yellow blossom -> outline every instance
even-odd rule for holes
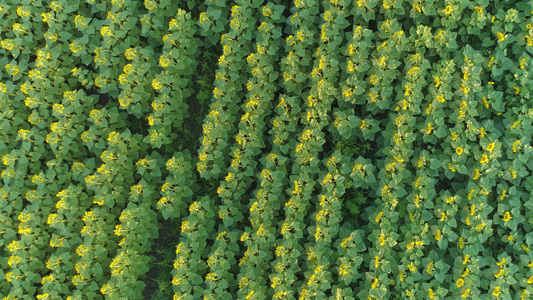
[[[55,279],[51,273],[50,275],[43,277],[42,276],[41,283],[43,285],[44,285],[48,283],[53,282]]]
[[[511,215],[509,211],[506,211],[504,214],[503,220],[504,222],[508,222],[511,218]]]
[[[509,170],[514,180],[515,179],[517,178],[517,174],[516,173],[513,169],[509,168]]]
[[[52,42],[56,42],[58,38],[58,34],[57,33],[53,33],[49,31],[48,30],[45,34],[44,32],[44,37],[46,40],[50,40]]]
[[[378,240],[379,240],[380,244],[380,246],[384,246],[385,242],[385,235],[384,237],[383,233],[381,233]]]
[[[158,90],[162,88],[163,86],[161,82],[158,78],[154,78],[152,81],[152,87],[156,90]]]
[[[513,142],[512,146],[512,150],[514,153],[518,152],[518,147],[522,145],[521,144],[520,140],[517,140]]]
[[[503,257],[500,261],[495,264],[500,267],[507,262],[505,257]]]
[[[466,298],[469,297],[471,291],[470,289],[466,289],[461,295],[462,298]]]
[[[521,122],[521,120],[518,120],[514,122],[510,127],[511,130],[514,130]]]
[[[72,283],[76,286],[83,282],[84,280],[84,279],[82,275],[78,274],[79,275],[75,275],[72,279]]]
[[[132,60],[137,57],[137,50],[134,48],[127,48],[124,54],[127,60]]]
[[[473,180],[478,180],[480,176],[480,172],[479,169],[475,169],[474,172],[473,176]],[[473,191],[472,189],[471,193]]]
[[[102,28],[101,26],[100,33],[102,37],[106,37],[113,36],[113,35],[110,29],[109,30],[109,26],[103,26]]]
[[[190,223],[189,221],[184,221],[182,222],[181,231],[183,233],[187,233],[191,230]]]
[[[86,20],[86,18],[78,14],[77,14],[75,18],[74,22],[77,28],[86,27],[87,27]]]
[[[483,230],[483,229],[486,225],[485,221],[484,223],[483,221],[482,223],[476,226],[475,229],[475,230],[479,231]]]
[[[319,239],[324,237],[324,234],[322,230],[318,225],[316,228],[315,236],[314,234],[314,236],[316,240],[320,240]]]
[[[20,70],[18,65],[14,64],[6,64],[5,68],[8,74],[12,76],[14,76],[18,74]]]
[[[413,265],[412,263],[408,265],[408,267],[411,272],[415,272],[417,270],[414,264]]]
[[[24,18],[22,17],[27,17],[31,15],[31,12],[28,10],[24,9],[24,7],[23,6],[19,6],[18,8],[17,6],[16,12],[19,17]],[[1,12],[1,8],[0,10]]]
[[[470,269],[468,268],[466,268],[461,276],[462,277],[464,278],[469,275],[467,274],[470,274]]]
[[[503,276],[505,271],[502,267],[502,269],[500,269],[498,273],[493,276],[496,278],[498,278],[502,276],[502,274]]]
[[[53,106],[53,111],[54,111],[58,114],[62,114],[64,110],[64,106],[61,104],[55,103]]]
[[[378,286],[377,285],[379,282],[378,278],[374,278],[374,280],[372,284],[371,288],[374,289]]]
[[[19,256],[14,255],[10,256],[10,257],[8,261],[8,265],[11,267],[13,265],[17,265],[21,260],[21,258]]]
[[[14,46],[13,40],[9,39],[5,39],[0,42],[3,48],[9,51],[13,50]]]
[[[524,70],[526,66],[526,64],[527,58],[523,58],[520,63],[520,69]],[[530,29],[532,27],[531,24],[528,24],[529,28],[527,29]]]
[[[479,130],[480,131],[479,136],[480,134],[480,138],[485,138],[485,130],[482,126]]]
[[[449,169],[453,172],[456,172],[457,169],[453,166],[452,165],[450,162],[448,165]]]
[[[343,262],[339,268],[339,275],[348,275],[348,268]]]
[[[469,89],[465,84],[461,84],[461,90],[464,94],[468,94],[469,93]]]
[[[463,286],[464,284],[465,283],[463,278],[461,278],[456,281],[456,286],[459,288]]]
[[[168,205],[170,201],[169,200],[167,197],[164,197],[160,199],[157,204],[159,206],[164,206]]]
[[[25,27],[22,24],[18,23],[14,23],[12,27],[12,31],[17,35],[21,33],[25,33],[27,32]]]
[[[157,8],[157,3],[155,1],[151,0],[144,0],[144,6],[147,8],[145,9],[151,10],[155,10],[153,9]]]
[[[487,67],[490,67],[488,68],[492,67],[493,63],[494,65],[494,59],[497,57],[492,56],[490,59],[488,65],[487,63]]]
[[[135,185],[131,187],[131,192],[134,194],[138,194],[142,193],[143,189],[143,186],[139,184],[137,185]]]
[[[199,16],[199,20],[201,24],[210,22],[209,16],[208,16],[206,12],[201,12]]]
[[[440,241],[442,238],[441,234],[441,230],[440,229],[438,230],[437,231],[435,235],[435,239],[438,241]]]
[[[432,274],[432,270],[434,263],[432,262],[430,262],[427,267],[426,270],[426,271],[428,274]]]
[[[69,45],[69,49],[74,53],[76,53],[80,51],[83,47],[75,42],[71,42]]]
[[[105,78],[97,77],[95,79],[95,85],[100,88],[104,88],[102,87],[107,84],[107,80]]]

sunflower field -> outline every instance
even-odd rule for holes
[[[533,299],[533,98],[533,0],[293,0],[0,0],[0,296],[3,300],[28,299],[370,299]]]

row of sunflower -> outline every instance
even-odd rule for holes
[[[241,106],[241,116],[237,126],[238,130],[235,136],[235,142],[232,147],[231,162],[227,169],[225,180],[220,182],[217,192],[220,199],[219,214],[222,223],[219,227],[217,238],[208,254],[209,273],[206,278],[208,289],[207,294],[215,298],[229,297],[238,291],[241,279],[234,268],[238,265],[242,268],[242,263],[248,261],[253,262],[260,253],[254,251],[254,246],[244,249],[244,245],[238,242],[245,232],[249,217],[253,210],[255,204],[250,204],[249,195],[259,157],[265,146],[265,135],[268,117],[272,110],[272,105],[277,89],[275,82],[277,78],[276,65],[275,59],[280,48],[274,41],[282,34],[278,24],[282,21],[283,7],[274,2],[268,3],[257,1],[250,3],[246,1],[236,1],[236,5],[232,9],[232,18],[229,24],[240,24],[231,26],[235,31],[235,39],[240,43],[248,45],[254,45],[246,59],[247,64],[243,65],[244,69],[239,73],[247,78],[246,85],[245,101]],[[244,297],[252,297],[254,293],[260,294],[260,290],[250,290]],[[265,231],[257,230],[258,239],[267,237]],[[215,280],[208,278],[210,274],[217,275]],[[257,28],[253,35],[248,33]],[[242,257],[238,263],[236,257]],[[261,225],[254,222],[252,226]],[[233,76],[229,71],[229,78]],[[240,48],[244,50],[250,48]]]
[[[347,174],[350,168],[342,168],[351,159],[334,150],[330,157],[324,157],[323,162],[316,167],[323,170],[320,174],[318,181],[321,187],[316,196],[315,208],[311,207],[309,211],[313,219],[307,229],[308,234],[305,250],[307,254],[307,264],[303,270],[304,278],[300,292],[300,299],[315,298],[322,298],[331,293],[347,292],[346,285],[339,284],[340,280],[349,270],[357,271],[357,265],[351,263],[349,257],[336,255],[341,238],[340,225],[345,215],[342,210],[344,203],[347,199],[343,197],[347,188],[353,184],[351,179]],[[322,1],[323,8],[320,37],[311,74],[312,82],[307,112],[302,123],[316,130],[327,128],[332,112],[332,106],[341,99],[337,83],[342,70],[339,59],[342,55],[345,42],[344,31],[349,25],[349,13],[352,8],[352,3],[344,1],[329,1]]]
[[[291,5],[290,27],[289,35],[285,40],[285,56],[281,58],[282,88],[282,95],[278,107],[284,113],[277,116],[273,123],[274,147],[279,147],[281,151],[289,156],[292,163],[287,165],[286,176],[290,181],[290,188],[285,191],[284,196],[286,200],[283,216],[279,221],[276,233],[278,237],[276,242],[275,259],[271,262],[270,289],[268,293],[277,299],[290,298],[294,299],[303,288],[303,280],[299,279],[305,266],[300,260],[306,251],[302,243],[308,228],[304,222],[311,209],[311,200],[316,182],[318,170],[318,154],[324,141],[323,136],[319,126],[305,126],[306,116],[312,117],[313,103],[305,103],[306,96],[316,103],[319,99],[312,95],[310,89],[318,80],[312,78],[310,73],[313,63],[313,57],[316,57],[317,30],[319,21],[319,10],[317,1],[303,1],[295,0]],[[288,133],[280,132],[284,127]]]
[[[192,241],[203,238],[194,227],[190,230],[185,229],[197,213],[193,209],[193,205],[200,206],[195,201],[190,207],[191,213],[182,224],[182,231],[185,235],[184,243],[179,243],[174,273],[174,298],[187,297],[194,294],[198,297],[217,298],[229,297],[237,287],[237,283],[230,270],[236,264],[235,257],[239,252],[237,241],[240,234],[236,227],[243,219],[243,204],[246,192],[251,181],[249,177],[256,164],[252,158],[258,154],[262,139],[256,136],[263,131],[261,123],[268,111],[269,100],[264,95],[260,68],[251,66],[251,72],[257,79],[256,84],[247,79],[245,71],[251,63],[251,59],[246,63],[245,54],[249,52],[255,36],[250,34],[256,26],[254,11],[260,3],[237,2],[231,9],[231,17],[229,21],[229,32],[222,35],[220,40],[223,46],[223,53],[219,60],[211,109],[203,125],[204,133],[197,168],[202,178],[219,178],[223,172],[228,172],[224,179],[216,190],[223,202],[204,199],[203,202],[212,201],[214,205],[205,208],[214,212],[219,211],[218,217],[222,219],[218,233],[210,248],[204,243],[195,247],[194,251],[200,254],[200,264],[193,266],[201,277],[194,279],[189,275],[190,271],[184,267],[184,257],[187,253]],[[250,100],[243,105],[244,116],[240,119],[231,165],[226,168],[226,153],[231,145],[230,138],[236,132],[233,124],[241,110],[240,103],[243,96]],[[196,284],[202,286],[191,294],[190,285],[191,280],[199,280]],[[207,17],[203,13],[200,17],[200,23],[211,23],[210,19],[202,20]],[[265,55],[262,45],[258,44],[258,55]],[[210,227],[210,234],[217,232],[215,228]],[[249,93],[243,92],[246,85]]]

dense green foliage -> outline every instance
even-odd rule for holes
[[[0,149],[2,182],[0,188],[0,296],[4,299],[490,299],[529,299],[533,292],[533,164],[531,142],[533,134],[533,106],[530,98],[533,85],[533,1],[445,0],[234,0],[143,0],[0,0]]]

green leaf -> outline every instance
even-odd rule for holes
[[[440,160],[433,158],[431,158],[430,161],[430,167],[432,170],[436,170],[440,168],[442,166],[442,162]]]
[[[433,214],[429,211],[425,209],[422,211],[422,215],[421,217],[423,221],[428,221],[432,219],[433,218]],[[428,206],[426,205],[425,205],[426,207]],[[432,207],[427,207],[430,208]]]
[[[435,274],[435,279],[441,283],[445,280],[446,274],[444,272],[440,272],[440,273]]]

